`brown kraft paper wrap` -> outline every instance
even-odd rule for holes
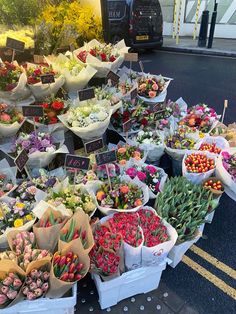
[[[22,285],[20,289],[16,298],[6,306],[2,305],[0,305],[0,309],[2,309],[13,305],[20,301],[22,298],[21,290],[24,284],[26,273],[14,262],[10,260],[1,260],[0,263],[0,280],[4,279],[9,272],[19,275],[19,277],[22,281],[23,284]]]
[[[73,220],[75,224],[74,227],[74,231],[76,230],[80,230],[81,228],[81,233],[86,230],[86,243],[84,248],[80,237],[69,242],[66,242],[60,239],[60,237],[59,236],[58,249],[59,251],[64,249],[71,243],[77,243],[79,247],[83,250],[84,250],[85,254],[89,254],[94,245],[94,240],[91,226],[90,225],[90,220],[89,215],[85,214],[83,210],[79,209],[67,222],[63,227],[61,230],[60,235],[62,235],[64,230],[69,230],[70,225],[72,220]]]
[[[63,281],[58,278],[55,277],[53,268],[54,266],[52,261],[52,265],[50,273],[50,287],[48,292],[46,296],[50,298],[59,298],[63,296],[76,282],[77,281],[71,282],[67,282]],[[73,242],[71,242],[67,247],[60,252],[59,253],[61,254],[65,254],[71,251],[79,257],[79,263],[81,263],[84,265],[83,269],[85,272],[82,277],[83,278],[88,272],[90,265],[90,260],[88,254],[87,254],[78,247],[77,243]],[[53,255],[56,255],[57,251],[56,253]]]
[[[59,211],[53,210],[53,209],[49,207],[38,222],[33,226],[33,231],[35,235],[38,248],[41,249],[50,250],[48,251],[54,252],[56,248],[58,242],[60,229],[64,226],[65,223],[67,218],[60,213]],[[51,213],[52,213],[55,219],[60,218],[62,218],[63,222],[59,224],[56,224],[50,227],[39,227],[40,225],[40,221],[49,219]]]

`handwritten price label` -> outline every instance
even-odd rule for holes
[[[87,154],[91,153],[100,149],[104,147],[103,139],[101,138],[90,142],[85,143],[85,150]]]
[[[114,162],[116,162],[117,159],[116,152],[114,149],[113,151],[109,151],[101,153],[95,155],[96,163],[98,166]]]
[[[88,170],[89,168],[90,163],[90,159],[86,157],[83,157],[75,155],[67,154],[66,157],[65,163],[65,167],[70,168],[84,170]]]
[[[19,155],[18,155],[14,161],[19,171],[22,172],[27,162],[28,162],[29,158],[25,150],[22,150]]]
[[[25,46],[25,42],[17,40],[13,38],[7,37],[6,46],[8,48],[22,52],[23,51],[24,51]]]
[[[123,132],[125,133],[129,132],[130,128],[131,130],[133,120],[131,119],[130,119],[124,123],[123,126]]]
[[[40,117],[44,116],[44,112],[43,107],[39,106],[23,106],[22,109],[23,116],[28,117]]]
[[[90,99],[95,98],[95,93],[93,88],[89,88],[82,90],[78,91],[78,96],[80,101],[82,101]]]
[[[44,74],[46,75],[41,75],[40,79],[41,78],[42,85],[43,84],[50,84],[55,82],[55,79],[53,74]]]

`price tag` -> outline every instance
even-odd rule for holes
[[[113,162],[116,162],[117,159],[116,154],[116,150],[111,150],[113,151],[109,151],[101,153],[95,155],[96,163],[98,166],[106,164]]]
[[[33,56],[34,60],[34,63],[38,64],[42,64],[45,63],[45,59],[44,56],[40,55],[35,55]]]
[[[138,53],[125,53],[124,58],[125,61],[133,62],[137,62],[138,60]]]
[[[22,172],[25,166],[29,159],[29,158],[25,150],[23,149],[20,153],[16,158],[14,161],[15,164],[20,172]]]
[[[133,91],[132,89],[130,96],[131,94],[131,101],[132,101],[136,100],[138,93],[138,91],[136,87]]]
[[[25,46],[25,42],[21,41],[8,37],[7,36],[6,47],[17,51],[22,51],[20,52],[24,51]]]
[[[78,96],[80,101],[82,101],[90,99],[95,98],[95,95],[94,88],[89,88],[85,89],[78,91]]]
[[[123,132],[125,133],[129,132],[130,128],[131,130],[133,120],[131,119],[130,119],[124,123],[123,126]]]
[[[87,154],[91,153],[100,149],[104,147],[103,139],[101,138],[99,139],[85,143],[85,150]]]
[[[46,75],[42,75],[40,76],[42,84],[50,84],[55,82],[55,79],[53,74],[44,74]]]
[[[39,106],[23,106],[22,108],[23,116],[28,117],[40,117],[44,116],[44,112],[43,107]]]
[[[150,103],[149,105],[149,109],[153,112],[156,112],[160,106],[160,104],[158,103],[154,104]]]
[[[113,85],[119,84],[118,83],[120,78],[119,75],[118,75],[112,71],[109,71],[108,75],[107,73],[107,78],[109,81],[110,79]]]
[[[154,120],[157,120],[162,119],[162,114],[165,113],[166,110],[164,109],[162,110],[160,110],[154,113]]]
[[[66,156],[65,163],[65,167],[70,168],[84,170],[88,170],[89,168],[90,163],[90,159],[86,157],[83,157],[75,155],[67,154]]]

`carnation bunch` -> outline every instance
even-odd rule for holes
[[[49,279],[50,275],[48,271],[44,270],[32,269],[28,275],[27,274],[26,280],[24,286],[22,290],[23,295],[25,296],[27,300],[34,300],[39,298],[43,296],[48,291],[49,287]]]
[[[12,302],[17,297],[20,290],[23,284],[23,283],[19,275],[15,273],[11,272],[5,275],[5,276],[1,281],[0,279],[0,284],[1,288],[0,289],[0,305],[5,307],[6,306]]]
[[[52,68],[52,66],[46,66],[38,65],[34,67],[29,67],[26,72],[27,74],[27,80],[28,84],[33,85],[38,83],[41,82],[41,75],[46,75],[48,74],[56,76],[57,74]]]
[[[0,90],[3,91],[12,91],[17,85],[21,75],[23,73],[21,68],[18,66],[12,63],[10,63],[7,61],[4,62],[0,61]]]
[[[0,104],[0,124],[8,125],[12,124],[16,122],[21,123],[23,120],[24,119],[22,113],[14,107],[11,107],[6,104]],[[1,67],[0,70],[1,72]]]
[[[137,161],[140,161],[144,156],[144,152],[139,148],[134,146],[126,145],[127,146],[120,147],[118,148],[117,153],[117,160],[119,164],[123,166],[126,165],[127,161],[128,161],[132,158]]]
[[[28,134],[21,132],[18,137],[15,144],[16,149],[17,153],[20,153],[24,148],[28,154],[31,154],[37,152],[54,152],[56,149],[55,145],[52,142],[52,137],[48,134],[47,134],[40,132],[35,133],[35,132]]]
[[[80,51],[77,56],[79,60],[83,62],[84,63],[86,63],[86,61],[88,54],[92,55],[94,57],[103,62],[114,62],[117,58],[118,56],[119,55],[114,53],[112,44],[105,44],[101,45],[95,46],[94,47],[87,51],[87,50]]]

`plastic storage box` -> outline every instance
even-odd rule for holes
[[[117,304],[118,302],[122,300],[141,293],[145,293],[149,292],[158,288],[162,273],[162,272],[166,267],[167,260],[161,264],[157,266],[153,267],[143,267],[130,271],[123,273],[120,277],[104,282],[101,279],[99,275],[93,274],[92,277],[94,280],[99,296],[99,301],[101,309],[104,309]]]
[[[65,297],[54,299],[45,298],[41,298],[37,300],[29,301],[24,300],[8,308],[1,310],[1,314],[74,314],[74,308],[76,304],[77,300],[77,284],[75,284],[72,289],[67,293]]]

